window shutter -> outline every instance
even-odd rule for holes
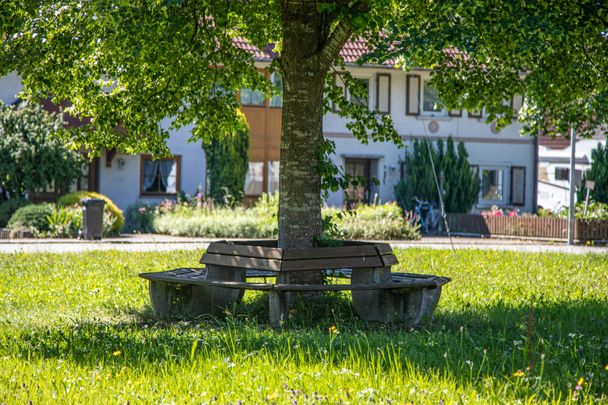
[[[342,74],[338,73],[334,73],[334,83],[338,88],[342,89],[342,94],[345,98],[346,96],[346,88],[344,82],[341,77],[340,75]],[[332,103],[332,111],[335,112],[339,112],[340,110],[337,104],[333,102]]]
[[[514,117],[518,117],[521,109],[523,105],[523,96],[517,95],[513,98],[512,104],[514,111]]]
[[[512,166],[510,175],[511,179],[511,190],[510,201],[511,205],[520,206],[525,205],[525,188],[526,184],[525,177],[525,167]]]
[[[384,114],[390,114],[390,108],[391,86],[391,74],[377,74],[376,79],[376,109],[379,113]]]
[[[447,114],[451,117],[461,117],[462,115],[462,110],[452,110]]]
[[[406,115],[412,115],[416,116],[420,114],[420,90],[421,80],[419,75],[414,75],[408,74],[406,77]]]

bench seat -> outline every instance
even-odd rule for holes
[[[424,315],[429,315],[437,304],[441,291],[441,286],[449,282],[449,278],[422,274],[392,273],[386,267],[379,269],[358,269],[353,279],[353,269],[335,269],[323,271],[327,277],[350,279],[352,283],[332,284],[295,284],[283,282],[272,283],[247,281],[248,279],[265,278],[277,278],[277,272],[267,270],[223,268],[214,265],[208,268],[180,268],[162,272],[143,273],[138,276],[150,281],[150,293],[153,306],[160,316],[169,317],[173,315],[190,313],[194,315],[212,314],[242,299],[245,290],[269,291],[270,295],[271,323],[278,324],[283,319],[286,293],[301,291],[352,291],[353,304],[358,314],[365,320],[387,322],[393,320],[402,320],[413,326],[417,325]]]

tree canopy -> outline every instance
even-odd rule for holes
[[[447,108],[484,109],[501,127],[512,121],[513,111],[504,101],[521,94],[527,99],[521,117],[526,123],[526,131],[564,132],[570,125],[587,135],[606,122],[608,109],[607,4],[593,1],[541,0],[510,2],[488,2],[479,0],[411,1],[381,0],[310,1],[294,0],[211,1],[207,0],[50,0],[5,0],[0,23],[0,75],[16,70],[22,78],[26,95],[33,98],[51,97],[57,101],[70,100],[73,115],[91,117],[91,124],[83,128],[75,140],[91,150],[106,147],[129,153],[144,151],[167,155],[168,130],[158,123],[168,118],[174,128],[195,123],[194,138],[203,138],[214,133],[230,132],[238,122],[235,92],[243,86],[272,91],[271,85],[258,72],[252,51],[234,46],[235,38],[243,38],[249,44],[262,49],[272,43],[276,57],[268,69],[282,72],[284,91],[280,181],[279,244],[284,247],[308,247],[321,232],[321,186],[332,189],[345,186],[345,178],[326,156],[333,151],[333,143],[323,140],[322,119],[330,98],[340,106],[340,115],[350,118],[348,127],[364,144],[368,139],[401,142],[389,116],[379,116],[346,100],[330,79],[333,68],[342,64],[338,52],[349,38],[363,38],[374,52],[361,63],[396,58],[402,68],[433,68],[433,79]],[[348,75],[343,75],[347,85],[356,95],[357,87]]]
[[[0,187],[3,191],[5,198],[23,198],[27,192],[53,186],[57,189],[67,191],[72,183],[81,175],[84,159],[79,152],[57,140],[52,134],[65,130],[61,115],[47,113],[38,105],[23,102],[17,107],[0,105]]]
[[[478,0],[449,0],[437,2],[423,0],[410,8],[404,8],[404,17],[391,23],[385,40],[370,59],[398,58],[405,69],[417,66],[433,67],[433,80],[445,105],[472,110],[485,108],[489,119],[504,127],[512,121],[512,108],[505,101],[522,94],[525,100],[520,119],[524,124],[524,132],[535,135],[540,131],[549,135],[564,134],[573,126],[581,136],[590,137],[607,123],[608,115],[608,3],[591,0],[575,2],[564,0],[541,0],[506,2],[490,2]]]

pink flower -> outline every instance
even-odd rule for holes
[[[508,215],[510,217],[514,217],[518,216],[517,212],[515,211],[510,211]]]
[[[139,212],[143,214],[144,213],[146,212],[146,207],[140,207],[138,210]]]
[[[197,195],[197,199],[201,200],[203,197],[203,195],[200,191]]]
[[[494,215],[498,217],[498,216],[502,216],[502,212],[500,211],[495,211]]]

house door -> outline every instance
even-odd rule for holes
[[[355,186],[350,184],[346,191],[346,202],[350,207],[359,203],[369,203],[371,196],[371,159],[351,158],[345,158],[345,173],[351,176],[352,180],[357,180],[359,183]],[[362,184],[360,180],[364,180]]]

